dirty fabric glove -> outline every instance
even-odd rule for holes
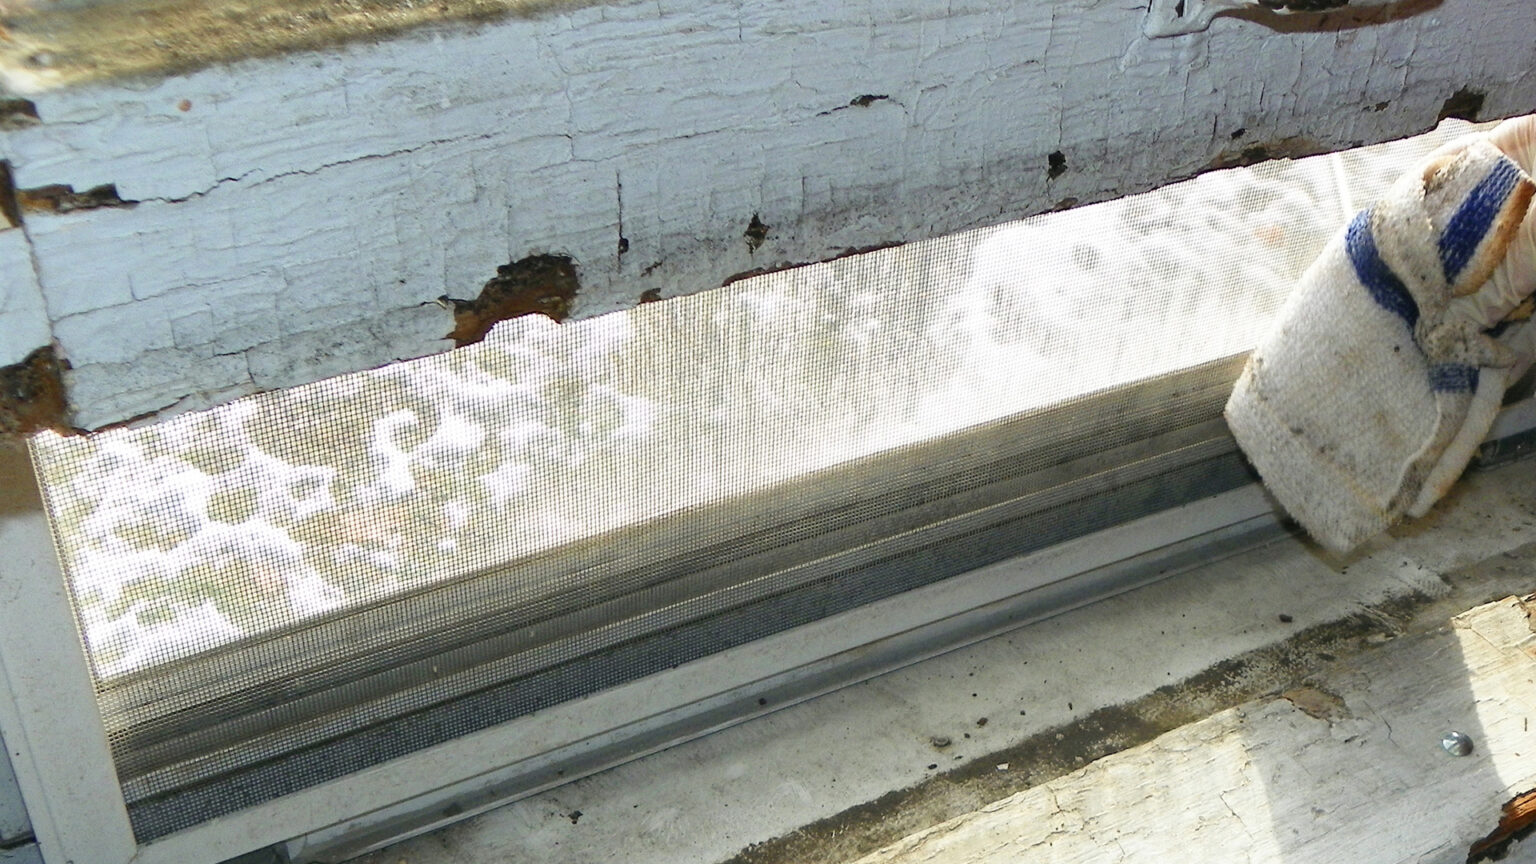
[[[1407,515],[1421,517],[1449,490],[1485,437],[1502,402],[1503,391],[1526,373],[1536,355],[1536,326],[1523,323],[1531,317],[1536,280],[1536,203],[1527,203],[1524,221],[1491,226],[1488,237],[1498,230],[1510,234],[1504,250],[1484,284],[1474,290],[1468,284],[1447,304],[1440,330],[1443,345],[1444,334],[1452,334],[1452,352],[1456,342],[1480,337],[1491,340],[1495,361],[1479,370],[1477,393],[1469,402],[1464,422],[1428,475]],[[1528,177],[1536,170],[1536,115],[1506,121],[1486,136],[1485,143],[1495,147]],[[1468,143],[1468,138],[1442,149],[1442,153]],[[1510,203],[1518,206],[1518,197]]]
[[[1405,175],[1376,206],[1358,215],[1327,247],[1301,279],[1272,330],[1254,351],[1226,407],[1227,424],[1272,493],[1310,534],[1331,550],[1346,552],[1407,514],[1426,511],[1457,477],[1491,425],[1512,372],[1522,363],[1524,326],[1505,323],[1519,316],[1533,286],[1532,268],[1518,248],[1532,238],[1532,220],[1525,219],[1536,187],[1522,166],[1523,151],[1512,158],[1495,142],[1517,137],[1509,133],[1500,139],[1474,135],[1441,149]]]

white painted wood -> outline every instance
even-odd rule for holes
[[[1469,846],[1496,827],[1503,803],[1536,784],[1536,750],[1528,724],[1536,703],[1530,680],[1536,673],[1536,645],[1524,605],[1514,597],[1461,614],[1452,629],[1408,640],[1323,673],[1319,690],[1232,709],[912,836],[861,859],[857,864],[981,864],[1041,860],[1057,862],[1173,861],[1331,862],[1465,862]],[[1477,749],[1466,758],[1449,757],[1438,744],[1441,734],[1453,728],[1471,734]]]
[[[132,858],[135,847],[71,607],[28,459],[13,445],[0,445],[0,548],[6,551],[0,562],[0,727],[24,798],[32,828],[47,864],[123,864]]]
[[[50,344],[51,326],[33,267],[30,246],[21,227],[0,228],[0,366],[20,363],[32,350]],[[5,224],[0,216],[0,227]]]
[[[90,427],[171,406],[189,407],[447,348],[448,315],[434,298],[474,296],[499,265],[535,253],[570,254],[579,264],[584,287],[575,312],[587,316],[631,305],[652,289],[668,296],[702,290],[752,268],[823,259],[849,249],[922,238],[1145,189],[1249,148],[1328,149],[1404,135],[1432,125],[1445,99],[1462,88],[1486,93],[1485,117],[1528,111],[1536,100],[1536,45],[1529,38],[1529,0],[1461,0],[1407,5],[1415,14],[1362,28],[1312,24],[1293,31],[1221,17],[1203,34],[1147,41],[1141,5],[1102,0],[924,2],[644,3],[633,0],[220,67],[177,77],[33,94],[42,123],[0,135],[0,151],[24,188],[63,182],[81,190],[109,182],[138,206],[31,215],[29,227],[53,336],[75,368],[68,378],[80,423]],[[0,331],[6,345],[35,346],[36,328]],[[754,214],[770,228],[760,248],[743,236]],[[1048,154],[1061,152],[1067,170],[1051,177]]]

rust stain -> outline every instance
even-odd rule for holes
[[[1498,826],[1487,836],[1471,845],[1467,859],[1468,864],[1484,861],[1495,861],[1503,859],[1513,841],[1529,836],[1536,825],[1536,789],[1532,789],[1515,796],[1503,806]]]
[[[35,350],[19,363],[0,368],[0,437],[21,436],[48,429],[67,434],[75,431],[69,419],[69,410],[62,377],[63,370],[68,368],[67,363],[60,360],[51,346]]]
[[[1286,234],[1283,225],[1272,223],[1258,226],[1252,232],[1253,237],[1269,248],[1280,248],[1285,244]]]
[[[579,288],[579,280],[575,263],[569,256],[535,255],[498,267],[496,276],[485,284],[479,296],[473,300],[461,300],[445,297],[440,299],[454,308],[455,326],[448,336],[460,347],[481,341],[497,322],[531,314],[542,314],[558,322],[566,319]]]

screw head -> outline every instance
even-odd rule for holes
[[[1461,731],[1449,731],[1441,738],[1441,746],[1448,754],[1458,757],[1463,757],[1471,754],[1475,748],[1472,738]]]

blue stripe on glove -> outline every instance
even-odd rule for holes
[[[1358,213],[1347,229],[1346,251],[1358,278],[1379,305],[1402,318],[1411,331],[1416,326],[1419,316],[1418,306],[1401,280],[1380,257],[1371,228],[1371,210],[1365,210]]]
[[[1454,283],[1488,233],[1496,217],[1502,212],[1510,195],[1520,179],[1520,171],[1511,161],[1504,161],[1495,164],[1448,220],[1438,243],[1439,254],[1447,281]]]

